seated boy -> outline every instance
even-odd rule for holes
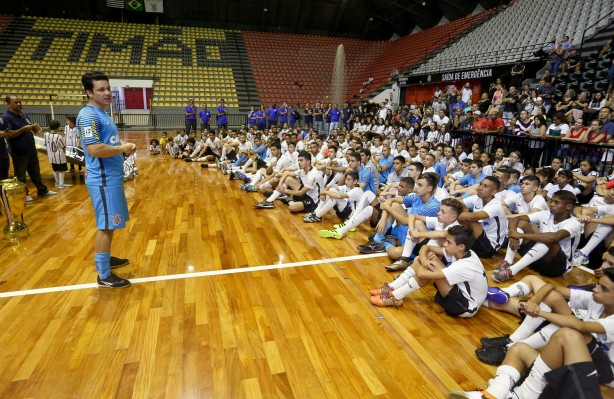
[[[320,192],[320,201],[314,212],[303,217],[303,221],[307,223],[320,222],[325,214],[334,209],[342,222],[348,220],[356,208],[357,203],[365,192],[358,186],[358,172],[348,172],[345,178],[345,185],[327,189]]]
[[[377,306],[393,306],[397,307],[403,305],[403,298],[431,281],[435,283],[437,290],[435,301],[450,315],[461,317],[473,317],[487,297],[488,283],[484,268],[480,260],[471,248],[475,240],[471,229],[460,225],[449,228],[443,248],[438,246],[425,246],[421,248],[419,256],[410,267],[398,278],[390,284],[371,291],[371,303]],[[447,267],[440,259],[445,254],[451,258],[451,262]]]

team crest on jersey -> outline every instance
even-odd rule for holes
[[[83,137],[86,138],[93,138],[93,131],[92,127],[84,127],[83,130]]]
[[[116,226],[121,224],[122,219],[120,214],[115,214],[112,218],[112,224]]]

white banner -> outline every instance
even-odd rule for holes
[[[159,13],[163,13],[163,0],[144,0],[145,10],[146,12]]]

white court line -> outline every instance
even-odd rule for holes
[[[575,266],[578,268],[586,272],[595,275],[594,270],[591,269],[583,266]]]
[[[220,275],[244,273],[267,270],[288,268],[348,261],[380,257],[388,256],[386,253],[376,253],[374,254],[349,256],[298,262],[286,263],[281,263],[232,269],[215,270],[199,272],[166,275],[129,279],[133,284],[146,283],[160,281],[195,278]],[[95,283],[73,285],[34,289],[6,292],[0,293],[0,298],[7,298],[21,296],[70,291],[77,290],[95,288],[99,286]]]

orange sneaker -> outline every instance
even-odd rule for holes
[[[378,296],[372,296],[369,301],[374,305],[380,307],[388,307],[393,306],[397,308],[403,305],[403,300],[397,300],[392,294],[391,290],[389,293]]]
[[[377,289],[370,290],[370,295],[373,296],[380,296],[386,294],[387,294],[393,290],[392,286],[391,288],[387,283],[383,283],[385,284],[381,287]]]

